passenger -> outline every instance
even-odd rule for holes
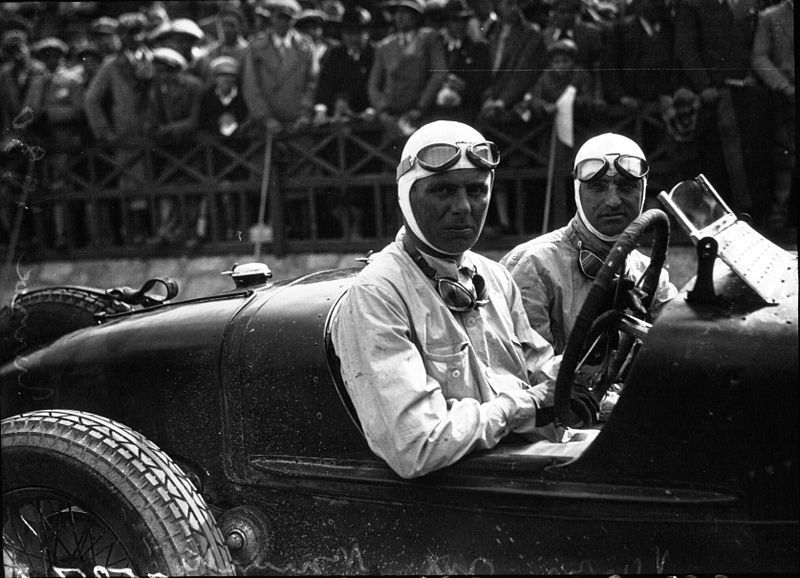
[[[607,133],[590,139],[578,150],[575,158],[574,197],[577,208],[576,214],[566,226],[517,246],[501,259],[501,264],[507,268],[519,287],[527,317],[534,330],[553,346],[556,355],[563,352],[581,307],[589,293],[593,280],[619,236],[642,211],[645,198],[648,168],[644,153],[634,141],[621,135]],[[628,257],[626,277],[637,282],[649,263],[648,258],[636,250]],[[667,270],[662,270],[656,297],[659,304],[676,296],[677,290],[669,281]]]
[[[497,148],[472,127],[458,122],[439,120],[420,127],[406,142],[397,171],[398,195],[404,222],[394,241],[372,258],[346,294],[332,326],[332,342],[341,361],[341,373],[371,449],[403,478],[417,477],[452,464],[474,450],[492,448],[511,432],[530,433],[543,423],[539,409],[553,404],[554,381],[561,358],[554,358],[551,345],[529,327],[519,292],[507,271],[495,262],[470,251],[481,233],[489,204],[498,157]],[[588,415],[592,399],[585,399],[575,406]]]

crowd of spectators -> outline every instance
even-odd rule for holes
[[[515,124],[518,128],[551,121],[568,90],[576,118],[643,110],[661,116],[674,140],[696,143],[700,167],[739,211],[754,211],[772,231],[785,229],[794,177],[794,81],[793,0],[405,0],[346,2],[335,0],[230,0],[222,2],[65,2],[54,17],[46,2],[0,3],[0,116],[6,160],[14,138],[45,147],[55,176],[82,147],[95,144],[109,148],[115,161],[126,167],[116,186],[129,193],[123,223],[112,200],[87,206],[83,218],[88,243],[200,243],[207,236],[209,209],[201,197],[189,202],[190,226],[181,231],[174,199],[162,198],[154,204],[135,194],[147,182],[139,150],[143,142],[162,147],[182,147],[200,131],[223,140],[248,139],[334,122],[369,121],[402,140],[419,125],[435,118]],[[53,200],[48,217],[55,247],[66,245],[66,209],[58,197],[65,184],[58,177],[46,184]],[[0,184],[0,246],[8,242],[16,206],[8,174]],[[234,202],[223,199],[221,228],[231,237],[238,225]],[[335,212],[345,229],[359,230],[343,222],[361,218],[351,207]],[[503,229],[510,227],[503,207],[498,212]]]

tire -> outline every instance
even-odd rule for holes
[[[78,329],[98,324],[94,316],[100,313],[116,313],[130,310],[128,306],[112,299],[99,292],[87,288],[69,287],[59,287],[37,290],[19,295],[13,302],[0,309],[0,364],[9,361],[18,355],[47,344],[59,337]]]
[[[104,566],[111,575],[124,575],[116,571],[141,576],[159,573],[163,575],[235,575],[230,554],[208,507],[181,469],[151,441],[122,424],[90,413],[62,410],[46,410],[22,414],[2,420],[3,555],[6,576],[13,575],[14,568],[27,575],[58,575],[66,568],[79,569],[86,576],[96,575],[95,566]]]

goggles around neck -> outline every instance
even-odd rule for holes
[[[457,164],[462,154],[466,154],[467,158],[476,168],[490,170],[496,168],[499,162],[499,152],[496,144],[490,141],[473,143],[461,142],[454,143],[435,143],[424,146],[414,156],[410,156],[402,160],[397,169],[396,176],[398,180],[416,166],[433,173],[444,172]]]
[[[403,238],[404,247],[412,259],[427,277],[434,281],[437,292],[448,309],[455,312],[464,312],[477,309],[489,303],[485,281],[481,275],[476,272],[472,277],[475,293],[456,280],[448,277],[441,277],[435,269],[424,259],[415,245],[406,234]]]
[[[579,249],[578,265],[581,273],[590,279],[595,279],[605,261],[596,254],[588,249]]]
[[[588,158],[581,161],[576,165],[572,177],[581,182],[590,182],[595,181],[603,177],[608,171],[611,165],[608,159],[609,156],[614,156],[613,163],[617,173],[625,178],[633,180],[640,180],[647,176],[650,167],[644,159],[631,155],[624,155],[616,153],[609,153],[605,158]]]

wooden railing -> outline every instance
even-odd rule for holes
[[[253,252],[260,201],[266,195],[265,214],[272,233],[261,248],[277,256],[299,252],[359,252],[382,247],[396,232],[401,221],[396,201],[395,170],[404,141],[390,138],[377,124],[357,123],[310,128],[300,133],[275,135],[270,149],[269,170],[264,172],[266,138],[224,141],[202,134],[187,142],[168,146],[146,142],[132,142],[113,150],[94,145],[79,151],[49,151],[35,166],[35,180],[22,204],[25,162],[3,170],[4,221],[0,222],[0,243],[13,259],[40,260],[68,254],[75,258],[105,258],[143,255],[181,255],[190,250],[204,255]],[[574,210],[569,176],[572,150],[553,139],[551,123],[516,123],[476,124],[485,137],[498,143],[501,153],[489,226],[479,246],[503,248],[564,224]],[[667,134],[660,118],[646,112],[611,114],[577,123],[575,141],[579,143],[589,135],[609,130],[630,136],[642,144],[652,165],[649,191],[653,194],[684,177],[685,154]],[[360,235],[346,238],[335,216],[343,203],[362,215]],[[164,243],[153,242],[165,211],[174,214],[176,229],[184,233]],[[132,222],[138,214],[145,217],[144,226],[150,243],[134,237]],[[510,229],[494,228],[505,201],[510,219]],[[21,217],[17,247],[8,247],[15,218]],[[199,245],[190,242],[205,223],[205,238]],[[59,218],[64,225],[64,244],[57,238]],[[134,214],[137,204],[146,210]]]

